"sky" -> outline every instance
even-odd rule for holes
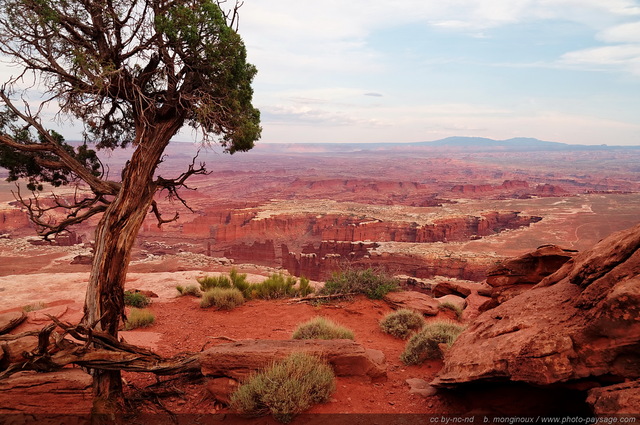
[[[262,112],[263,142],[413,142],[434,140],[451,136],[474,136],[501,139],[524,137],[574,144],[640,145],[640,0],[398,0],[393,2],[376,0],[326,0],[321,2],[304,0],[246,0],[240,11],[240,32],[247,46],[249,59],[259,69],[254,84],[254,103]]]
[[[365,142],[415,142],[435,140],[452,136],[469,136],[502,139],[525,137],[572,144],[640,145],[640,0],[323,0],[245,0],[240,10],[240,32],[248,49],[248,60],[259,68],[254,83],[254,105],[261,110],[263,131],[260,143]],[[59,131],[69,140],[80,139],[82,127],[65,121]],[[195,136],[186,130],[177,136],[184,142]],[[0,64],[0,78],[15,73]]]

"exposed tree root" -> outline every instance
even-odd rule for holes
[[[149,372],[159,375],[170,375],[189,372],[200,372],[199,356],[195,354],[187,354],[169,358],[164,358],[149,350],[120,341],[105,332],[97,332],[81,324],[77,325],[61,322],[57,318],[49,316],[54,323],[48,325],[38,332],[28,332],[8,338],[4,335],[1,340],[14,340],[27,336],[38,335],[38,343],[31,351],[25,351],[22,355],[25,361],[13,363],[5,370],[0,373],[0,379],[4,379],[19,371],[30,370],[45,372],[58,370],[68,365],[73,364],[87,368],[105,370],[116,370],[138,372]],[[62,333],[55,332],[57,328],[62,329]]]

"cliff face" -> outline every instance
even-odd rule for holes
[[[598,243],[590,250],[581,253],[568,260],[554,273],[541,280],[537,285],[479,316],[459,337],[446,355],[444,366],[433,383],[438,386],[453,387],[470,382],[517,382],[541,386],[576,385],[587,389],[640,379],[640,224],[628,230],[615,233]],[[591,394],[595,405],[602,392],[594,390]],[[639,398],[640,392],[636,384],[634,395]]]
[[[398,222],[385,222],[375,219],[358,218],[342,215],[329,214],[320,216],[299,214],[295,215],[279,215],[266,218],[258,218],[258,212],[247,212],[242,214],[228,213],[224,219],[220,216],[207,217],[194,223],[188,223],[183,226],[184,235],[198,233],[203,236],[209,236],[219,245],[239,240],[290,239],[306,239],[314,241],[328,240],[353,242],[362,241],[424,243],[464,241],[500,232],[507,229],[514,229],[540,221],[539,217],[522,216],[515,212],[490,212],[478,217],[474,216],[448,218],[439,220],[431,224],[421,226],[416,223]]]
[[[257,210],[239,210],[227,212],[216,211],[192,223],[183,225],[183,234],[188,235],[199,233],[210,240],[212,249],[217,254],[239,261],[264,265],[281,265],[294,275],[303,275],[314,280],[326,278],[346,261],[392,268],[419,277],[431,277],[439,274],[465,279],[484,279],[485,266],[446,258],[426,258],[413,255],[376,254],[377,242],[423,243],[444,242],[462,242],[497,233],[507,229],[515,229],[539,221],[539,217],[524,216],[512,211],[488,212],[478,216],[451,217],[438,220],[430,224],[420,225],[414,222],[386,221],[350,215],[328,214],[283,214],[261,217]]]
[[[21,210],[17,209],[9,209],[5,210],[0,210],[0,233],[8,232],[26,228],[30,228],[30,223],[27,214]]]

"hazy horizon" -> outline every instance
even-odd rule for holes
[[[248,60],[259,68],[255,83],[254,105],[262,111],[263,143],[407,143],[437,140],[453,136],[483,137],[499,140],[522,136],[568,144],[634,146],[640,145],[640,15],[640,0],[589,0],[582,2],[567,0],[459,0],[448,2],[432,0],[404,0],[393,3],[376,0],[344,2],[335,1],[313,2],[246,0],[241,10],[239,32],[247,44]],[[83,128],[68,122],[49,124],[70,140],[79,139]],[[20,71],[0,63],[0,83]],[[185,129],[175,140],[193,140],[193,134]],[[55,112],[50,106],[46,118],[52,118]]]

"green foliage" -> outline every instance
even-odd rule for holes
[[[126,320],[125,325],[125,330],[130,330],[142,327],[147,327],[153,324],[155,320],[155,317],[151,311],[147,309],[132,308],[129,313]]]
[[[297,281],[296,277],[290,276],[285,276],[282,274],[271,274],[268,278],[261,283],[253,286],[251,292],[253,297],[263,299],[273,299],[294,296],[297,292],[297,290],[293,288]]]
[[[261,283],[253,285],[249,288],[251,297],[263,299],[272,299],[290,297],[303,296],[308,295],[314,291],[310,284],[309,280],[304,277],[300,278],[299,284],[297,278],[293,276],[286,276],[282,274],[276,274],[274,273]]]
[[[456,314],[456,318],[460,320],[462,319],[464,310],[456,304],[448,301],[439,305],[439,309],[441,310],[445,310],[447,309],[452,311]]]
[[[205,292],[204,292],[200,301],[200,307],[205,308],[213,306],[222,309],[230,310],[244,303],[244,298],[241,292],[235,288],[225,288],[215,287]]]
[[[254,66],[246,62],[246,49],[239,35],[226,23],[226,19],[216,2],[209,0],[204,0],[194,3],[185,3],[177,2],[164,13],[155,17],[155,24],[158,32],[166,38],[167,44],[179,54],[182,60],[188,63],[191,71],[199,76],[202,93],[210,93],[210,97],[202,95],[199,102],[193,102],[193,109],[188,122],[194,127],[199,127],[217,134],[222,134],[221,143],[231,153],[250,150],[261,133],[259,111],[251,106],[253,91],[250,84],[257,71]],[[220,127],[229,126],[235,131],[220,131]],[[220,123],[219,115],[224,115],[224,125]]]
[[[218,276],[205,276],[201,278],[196,279],[200,286],[200,291],[205,292],[214,288],[232,288],[232,283],[228,276],[220,275]]]
[[[379,324],[382,331],[399,338],[406,339],[414,331],[421,329],[425,323],[424,317],[419,313],[413,310],[407,309],[401,309],[388,314],[381,320]]]
[[[47,183],[55,187],[69,184],[75,178],[68,169],[53,166],[61,162],[59,156],[49,152],[22,152],[4,144],[0,143],[0,167],[8,170],[7,181],[11,182],[20,179],[27,179],[27,189],[34,191],[42,191],[44,188],[43,184]],[[50,131],[49,135],[64,151],[79,162],[93,175],[99,176],[101,172],[101,166],[96,152],[83,144],[75,148],[65,142],[63,137],[55,131]],[[0,113],[0,135],[7,135],[19,144],[32,144],[41,143],[45,141],[43,136],[35,137],[19,123],[16,115],[8,109]]]
[[[399,290],[399,281],[384,271],[368,268],[363,270],[349,269],[333,273],[330,279],[327,280],[324,287],[321,291],[322,294],[348,294],[352,293],[359,294],[363,294],[372,299],[382,299],[388,292]]]
[[[176,289],[182,297],[183,296],[189,296],[200,297],[201,293],[199,287],[195,285],[188,285],[185,287],[181,285],[176,285]]]
[[[310,280],[304,277],[300,277],[299,283],[298,286],[298,294],[300,297],[304,297],[309,295],[315,292],[315,289],[311,286],[310,281]]]
[[[290,422],[295,415],[308,409],[314,404],[326,402],[335,390],[335,378],[332,368],[316,357],[303,353],[294,353],[282,361],[275,363],[268,369],[253,376],[239,387],[231,396],[231,408],[241,413],[253,416],[272,414],[275,419],[284,423]]]
[[[229,273],[229,278],[232,284],[232,286],[236,288],[242,292],[243,296],[247,299],[249,299],[251,295],[251,284],[247,280],[247,275],[238,273],[236,269],[233,267]]]
[[[332,321],[323,317],[317,317],[298,326],[292,335],[292,339],[321,339],[325,340],[334,339],[349,339],[354,340],[354,333],[349,329],[339,325]]]
[[[124,303],[129,306],[139,308],[143,308],[149,305],[151,301],[149,297],[139,292],[125,291],[124,294]]]
[[[410,338],[400,358],[406,365],[415,365],[423,363],[425,360],[430,359],[442,358],[443,353],[439,346],[441,344],[445,344],[450,347],[458,336],[464,329],[464,326],[450,321],[434,321],[428,323],[417,333]]]

